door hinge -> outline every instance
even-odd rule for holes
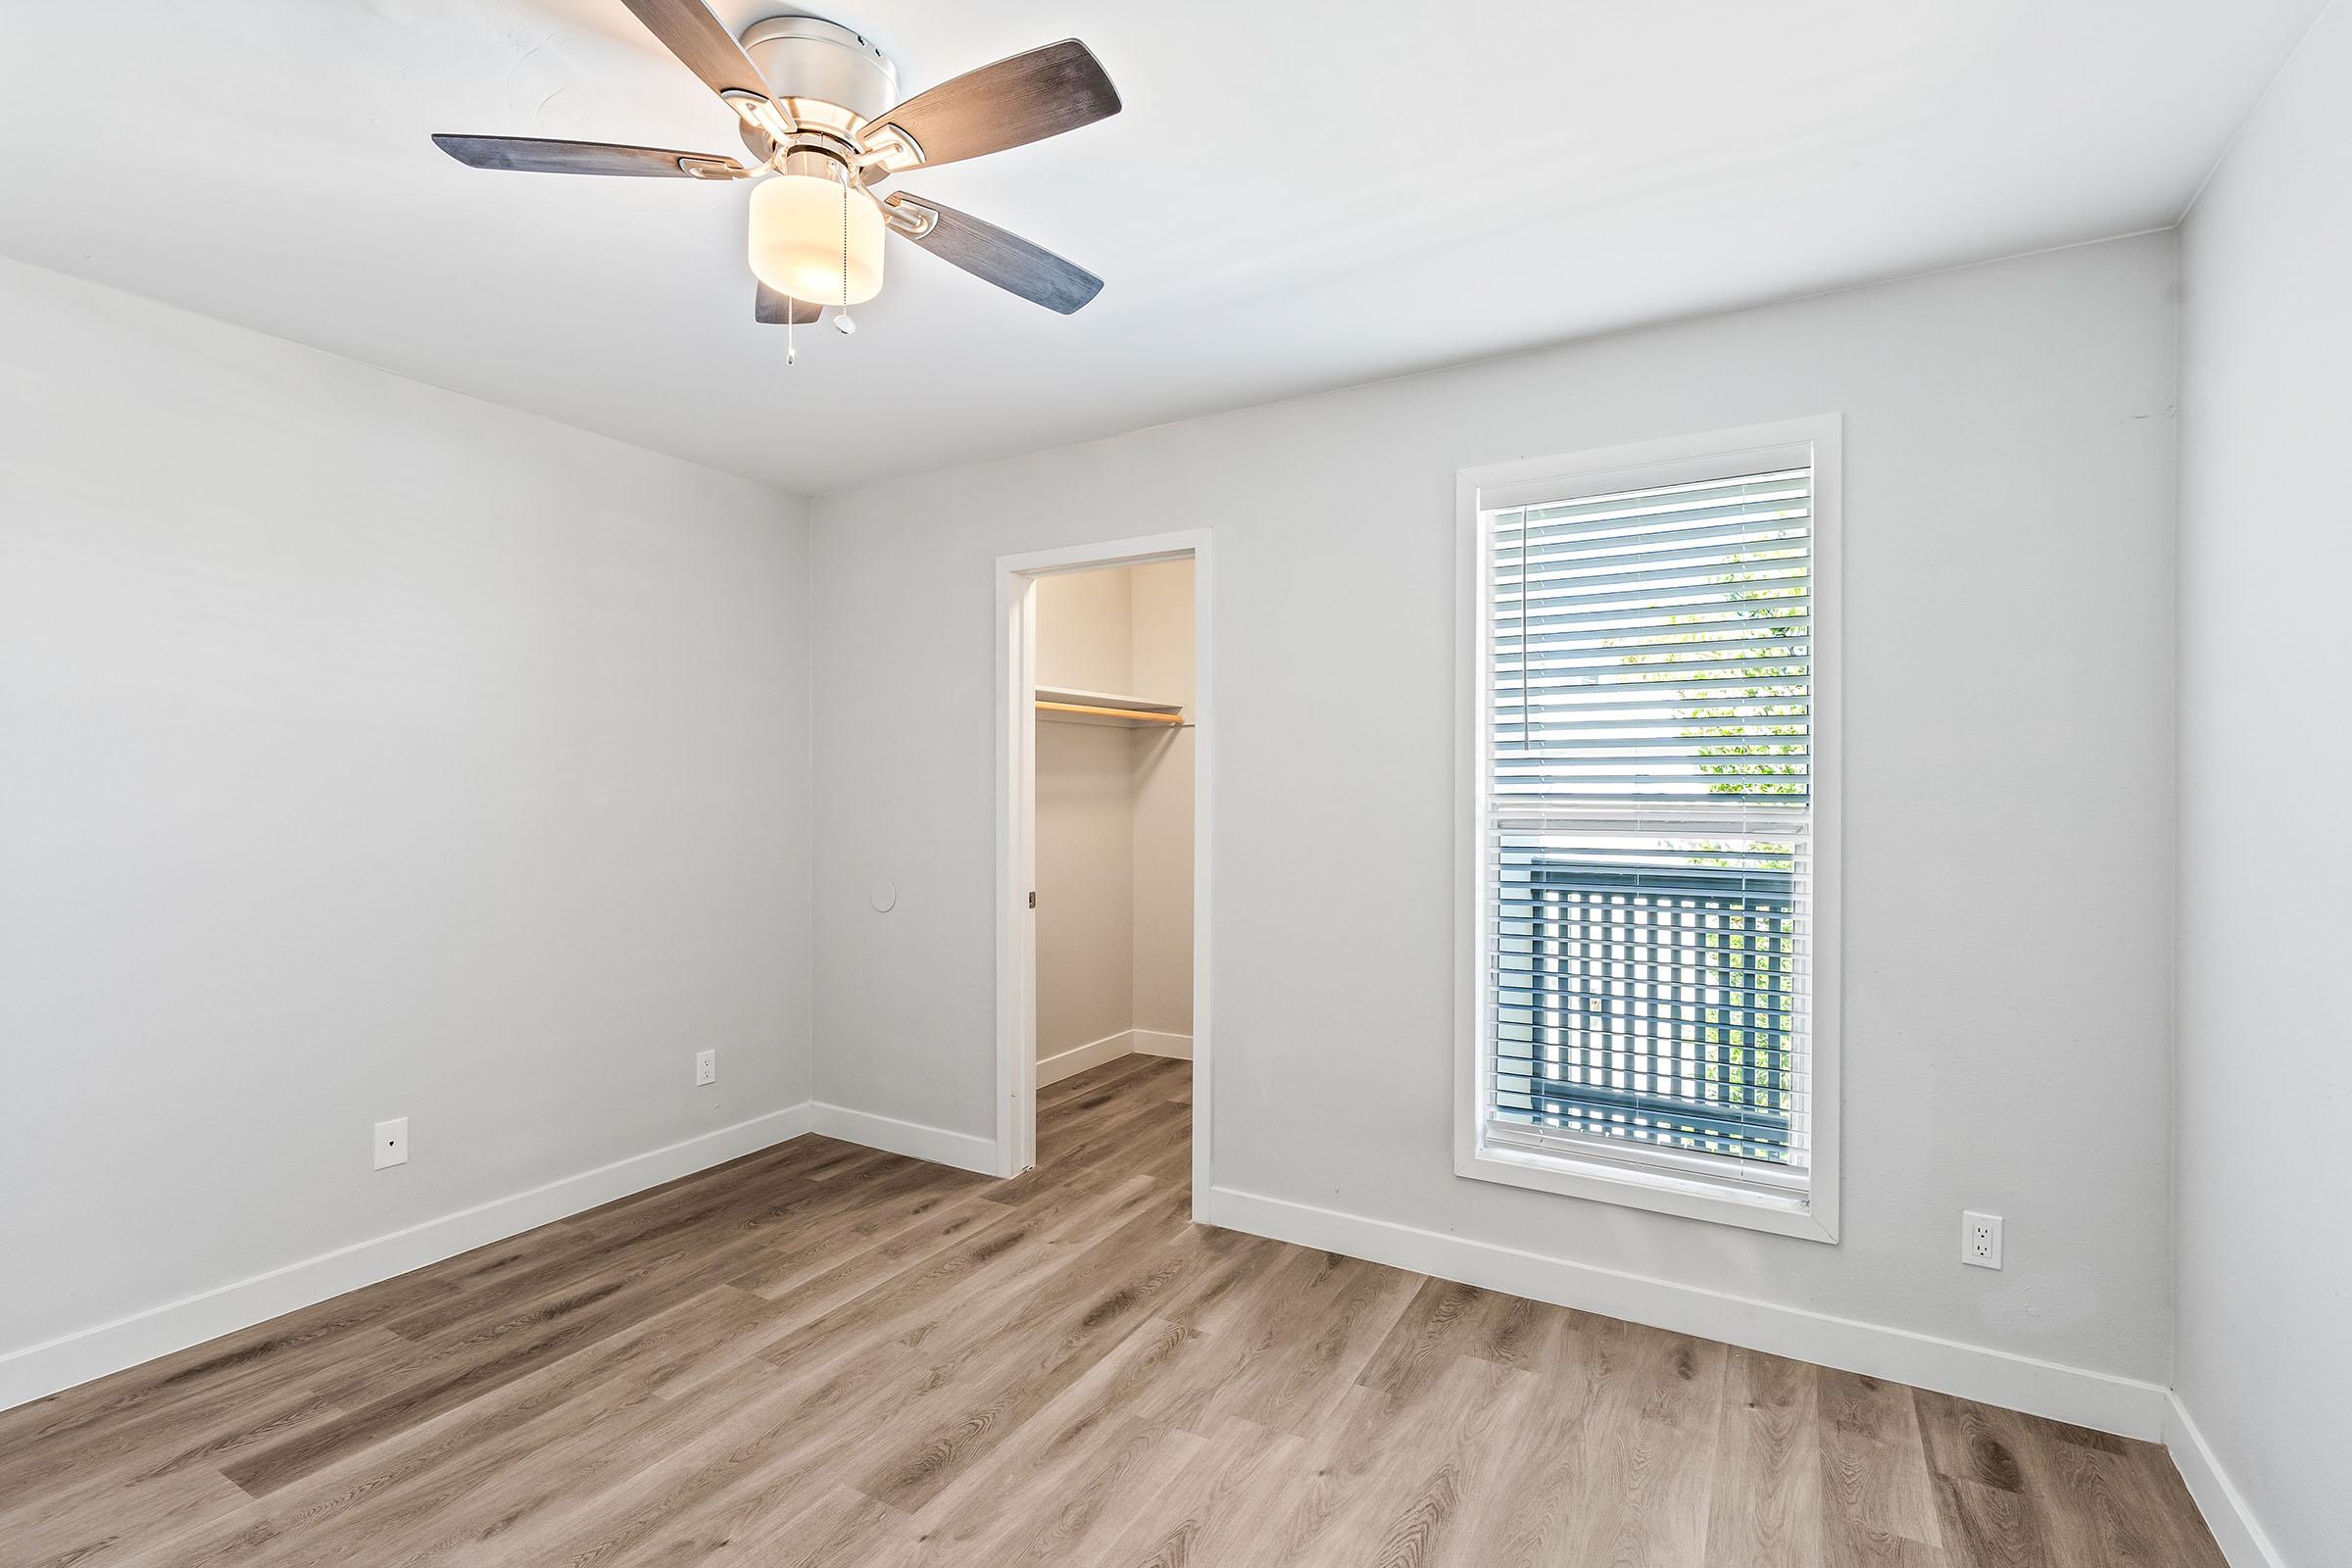
[[[1035,909],[1037,906],[1037,893],[1033,890],[1027,894],[1027,905],[1030,909]]]

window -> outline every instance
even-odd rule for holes
[[[1464,474],[1468,794],[1462,1095],[1456,1164],[1462,1174],[1824,1240],[1836,1240],[1834,535],[1838,422],[1823,418]]]

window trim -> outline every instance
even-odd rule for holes
[[[1455,1171],[1456,1175],[1835,1245],[1839,1234],[1841,941],[1841,416],[1834,414],[1460,469],[1457,475],[1457,680]],[[1602,491],[1713,477],[1787,457],[1803,448],[1813,470],[1812,557],[1812,919],[1811,1113],[1809,1189],[1801,1200],[1623,1158],[1590,1157],[1487,1140],[1484,1071],[1491,1012],[1486,994],[1483,936],[1490,914],[1482,858],[1487,805],[1490,603],[1485,576],[1483,512],[1565,498],[1580,490]]]

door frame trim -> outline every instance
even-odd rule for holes
[[[1213,529],[1200,528],[1004,556],[997,558],[997,1012],[996,1119],[997,1175],[1015,1176],[1035,1162],[1036,1051],[1036,916],[1026,902],[1036,875],[1034,687],[1036,650],[1035,584],[1042,576],[1187,559],[1194,563],[1195,688],[1193,1049],[1192,1207],[1194,1220],[1204,1222],[1213,1170],[1211,840],[1214,789]]]

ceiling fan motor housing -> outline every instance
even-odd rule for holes
[[[899,101],[896,65],[868,39],[847,26],[813,16],[788,14],[755,23],[741,33],[742,46],[796,122],[847,140],[861,123]]]

